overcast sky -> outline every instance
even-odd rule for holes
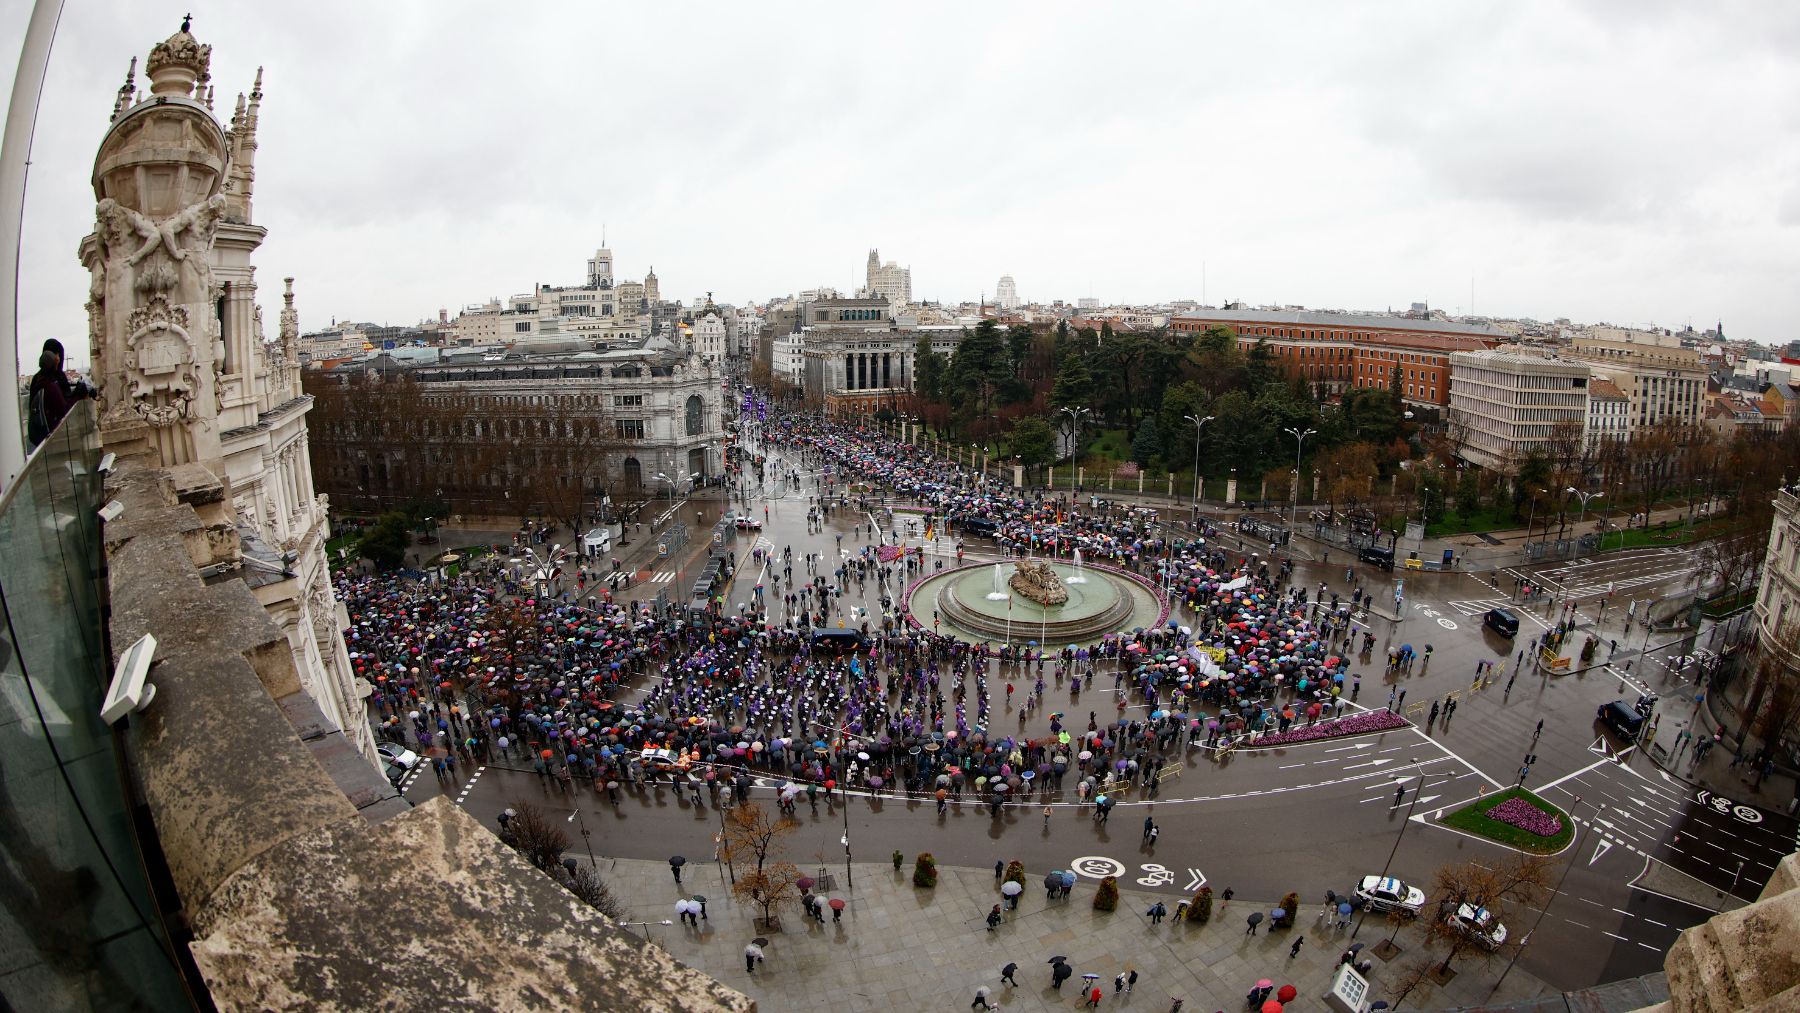
[[[1476,312],[1676,327],[1724,320],[1729,335],[1777,342],[1800,336],[1800,4],[1621,0],[1588,3],[1246,4],[530,4],[217,2],[194,8],[196,37],[211,45],[220,119],[265,66],[255,218],[271,232],[258,260],[262,302],[272,327],[283,275],[294,275],[305,330],[342,318],[403,324],[542,283],[578,283],[604,228],[621,278],[656,267],[665,297],[753,301],[817,285],[858,285],[869,247],[912,268],[915,299],[972,300],[1011,273],[1023,298],[1145,303],[1180,298],[1376,309],[1423,300],[1452,312]],[[68,0],[46,82],[25,214],[20,333],[28,350],[50,335],[83,345],[86,279],[75,250],[92,221],[91,162],[128,60],[178,27],[181,5]],[[0,0],[0,40],[10,67],[30,11],[25,0]]]

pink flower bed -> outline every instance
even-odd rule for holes
[[[1288,731],[1266,734],[1256,739],[1250,744],[1259,747],[1289,745],[1340,737],[1392,730],[1408,726],[1409,722],[1398,714],[1383,709],[1369,711],[1345,717],[1323,721],[1310,725],[1291,726]]]
[[[1523,799],[1515,797],[1489,809],[1486,814],[1489,818],[1527,831],[1541,837],[1553,837],[1563,829],[1561,818],[1544,812]]]

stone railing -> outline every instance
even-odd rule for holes
[[[1723,1013],[1742,1010],[1771,1011],[1800,1009],[1800,855],[1790,854],[1779,863],[1756,903],[1714,916],[1707,922],[1683,931],[1664,961],[1671,999],[1639,1013]]]
[[[413,809],[391,794],[377,803],[362,798],[372,778],[378,795],[386,785],[376,771],[351,757],[339,731],[320,727],[300,688],[292,652],[242,578],[203,580],[198,567],[233,558],[226,491],[199,466],[160,470],[127,460],[108,478],[105,492],[125,510],[103,533],[115,654],[149,631],[158,638],[151,705],[130,719],[129,754],[191,937],[186,942],[212,999],[220,1009],[533,1009],[752,1010],[754,1002],[616,926],[541,874],[445,797]]]

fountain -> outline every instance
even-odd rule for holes
[[[1085,584],[1088,579],[1083,572],[1082,556],[1080,548],[1076,548],[1073,553],[1073,562],[1075,573],[1064,580],[1065,584]]]
[[[1010,643],[1014,630],[1034,628],[1041,645],[1096,642],[1103,634],[1161,623],[1165,609],[1154,587],[1129,573],[1084,564],[1079,571],[1068,563],[1036,559],[1019,562],[1009,581],[1005,565],[974,564],[932,574],[910,588],[903,606],[917,623],[922,615],[931,630],[972,642],[1005,638]]]
[[[1010,598],[1010,594],[1003,590],[1004,582],[1002,564],[997,563],[992,567],[993,579],[993,589],[985,595],[986,599],[992,601],[1004,601]]]

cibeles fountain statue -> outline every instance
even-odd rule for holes
[[[1046,608],[1064,605],[1069,599],[1068,589],[1048,562],[1025,560],[1018,562],[1008,584],[1014,592]]]

